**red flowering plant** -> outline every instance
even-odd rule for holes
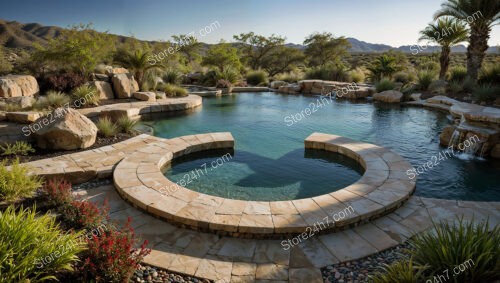
[[[73,201],[73,197],[71,192],[72,188],[71,183],[64,179],[57,178],[53,178],[45,181],[43,185],[42,190],[45,195],[47,202],[50,206],[61,207],[69,205]]]
[[[88,248],[81,256],[80,270],[83,274],[85,278],[99,282],[127,282],[144,257],[149,254],[151,250],[146,248],[148,241],[146,240],[141,244],[139,248],[133,248],[137,241],[134,231],[130,226],[131,218],[129,217],[125,227],[121,230],[111,229],[100,235],[94,235],[86,240]]]
[[[109,213],[109,207],[106,199],[101,208],[96,204],[92,202],[76,200],[73,200],[69,205],[64,208],[62,213],[64,218],[72,227],[77,229],[82,228],[89,229],[93,229],[97,227],[102,227],[105,222],[108,222],[109,218],[108,211]]]

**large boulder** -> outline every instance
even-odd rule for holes
[[[9,121],[24,124],[29,124],[34,122],[35,121],[41,117],[39,116],[41,116],[39,112],[31,111],[28,111],[24,112],[10,112],[6,113],[6,119]]]
[[[287,85],[287,82],[283,81],[272,81],[270,84],[270,88],[275,89],[277,89],[282,86]]]
[[[49,115],[38,119],[30,126],[39,147],[41,148],[70,150],[87,148],[91,146],[95,143],[98,130],[95,124],[90,119],[71,108],[58,108],[50,113]]]
[[[387,90],[373,95],[373,99],[379,101],[389,103],[399,103],[402,101],[403,97],[403,93],[399,92],[401,91],[391,90]]]
[[[112,76],[116,74],[126,74],[130,72],[125,68],[119,67],[106,66],[105,70],[105,74],[106,74],[111,77]]]
[[[319,84],[324,82],[321,80],[302,80],[298,82],[298,84],[300,88],[300,92],[306,94],[310,94],[314,85],[316,84],[316,88],[318,85]]]
[[[156,94],[153,92],[135,92],[133,95],[133,97],[139,100],[143,101],[147,101],[152,102],[156,101]]]
[[[96,88],[99,94],[101,100],[102,99],[114,99],[114,94],[110,83],[103,81],[94,81],[90,83],[90,84]]]
[[[445,127],[439,136],[440,142],[441,145],[446,147],[449,146],[449,143],[452,136],[455,130],[455,127],[451,125]]]
[[[0,77],[0,97],[16,97],[29,96],[33,97],[39,94],[39,88],[38,84],[36,80],[33,76],[27,75],[9,75]]]
[[[122,73],[118,74],[114,74],[112,77],[112,82],[114,91],[117,98],[130,98],[135,91],[136,93],[139,89],[138,83],[135,80],[133,76],[129,73]]]

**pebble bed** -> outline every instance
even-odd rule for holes
[[[385,264],[391,264],[404,256],[404,250],[408,248],[408,244],[402,244],[397,246],[375,254],[356,260],[335,264],[321,268],[323,279],[325,283],[354,283],[369,282],[368,277],[370,275],[374,275]]]
[[[207,283],[214,282],[207,279],[203,279],[181,275],[179,274],[169,272],[165,270],[145,265],[139,265],[138,269],[134,273],[129,282],[154,283],[189,283]],[[101,186],[105,186],[110,185],[113,183],[111,179],[96,179],[91,181],[73,186],[73,190],[85,190],[97,188]]]

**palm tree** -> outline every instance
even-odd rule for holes
[[[395,57],[385,54],[383,54],[366,68],[371,72],[370,78],[375,81],[379,81],[386,76],[390,78],[393,74],[399,70],[399,68],[397,65],[397,61]]]
[[[139,49],[133,51],[129,51],[125,49],[121,49],[116,52],[114,56],[113,61],[120,64],[134,73],[134,76],[137,81],[139,86],[142,86],[142,84],[145,72],[151,69],[163,68],[158,64],[153,64],[147,59],[151,57],[150,52]]]
[[[457,20],[449,17],[444,17],[439,19],[436,23],[430,23],[425,29],[420,32],[421,36],[419,40],[429,40],[438,43],[441,47],[439,79],[444,79],[449,66],[451,47],[459,43],[467,40],[468,36],[468,31],[465,25]]]
[[[469,45],[467,49],[467,76],[476,82],[488,45],[488,41],[492,27],[498,23],[500,19],[500,1],[496,0],[449,0],[441,5],[441,9],[436,12],[435,19],[444,16],[451,16],[464,23],[467,23],[470,29]]]

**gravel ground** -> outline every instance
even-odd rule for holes
[[[381,266],[384,264],[391,264],[402,257],[403,249],[409,247],[405,244],[402,244],[395,247],[372,255],[364,258],[347,262],[327,266],[322,268],[321,270],[323,277],[325,283],[353,283],[368,282],[368,275],[372,275],[379,271]]]

